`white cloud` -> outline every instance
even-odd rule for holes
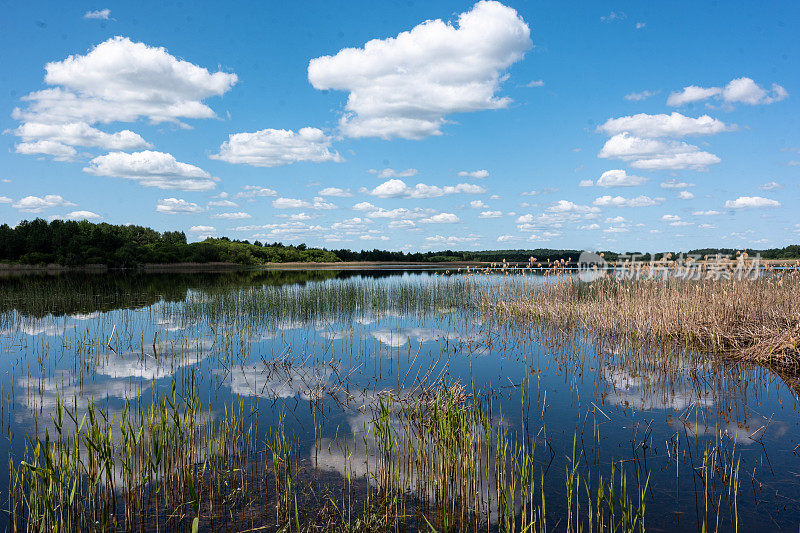
[[[525,87],[530,88],[535,88],[542,87],[546,84],[543,80],[533,80],[526,84],[525,83]]]
[[[725,103],[742,103],[750,105],[760,105],[769,104],[780,101],[788,97],[788,92],[781,85],[773,83],[770,91],[763,88],[748,77],[741,77],[731,80],[725,87],[713,87],[705,88],[691,85],[678,92],[671,93],[667,101],[668,105],[678,107],[690,103],[706,100],[713,97],[721,98]]]
[[[647,182],[647,178],[633,175],[628,175],[625,170],[617,169],[613,170],[609,170],[603,173],[596,183],[597,186],[606,188],[639,186]]]
[[[59,160],[70,160],[77,154],[69,152],[74,146],[95,147],[111,150],[128,150],[146,148],[150,146],[141,136],[129,130],[107,133],[93,127],[96,123],[133,122],[145,117],[152,123],[171,122],[183,126],[181,119],[214,118],[215,114],[202,100],[224,94],[237,82],[237,75],[221,72],[211,73],[206,69],[174,57],[162,48],[134,42],[124,37],[114,37],[98,45],[84,55],[72,55],[62,61],[56,61],[45,64],[45,82],[49,88],[33,92],[22,98],[26,107],[13,109],[12,117],[22,124],[12,132],[24,140],[16,146],[17,153],[50,155]],[[93,13],[108,14],[107,9]]]
[[[4,196],[0,196],[0,204],[14,203],[13,202],[13,200],[11,198]]]
[[[221,200],[213,200],[208,202],[207,205],[209,207],[238,207],[238,203],[226,199]]]
[[[325,201],[322,197],[314,197],[311,202],[305,200],[281,197],[272,201],[272,206],[277,209],[297,209],[304,208],[324,210],[337,209],[336,205]]]
[[[719,163],[720,159],[715,155],[701,150],[696,146],[683,142],[648,139],[632,136],[626,132],[612,136],[605,144],[597,156],[603,158],[614,158],[629,162],[632,167],[648,170],[670,169],[679,170],[683,169],[706,170],[709,165]]]
[[[359,203],[354,205],[353,208],[355,210],[364,211],[378,209],[374,205],[368,202],[361,202]]]
[[[169,153],[148,150],[140,152],[129,153],[121,152],[112,152],[105,155],[96,157],[90,161],[83,171],[94,175],[130,179],[146,187],[156,187],[160,189],[172,189],[188,191],[203,191],[215,188],[217,179],[199,167],[178,161]]]
[[[788,92],[780,85],[773,83],[771,93],[758,85],[750,78],[742,77],[733,80],[726,85],[722,92],[722,96],[725,101],[731,103],[737,102],[751,105],[770,104],[784,99],[788,96]]]
[[[104,8],[106,9],[91,10],[84,13],[83,18],[88,19],[92,19],[109,20],[111,11],[110,9]]]
[[[251,199],[258,197],[272,197],[277,196],[277,192],[272,189],[264,187],[252,185],[248,185],[241,188],[244,190],[237,193],[232,198],[238,199],[242,198]]]
[[[425,241],[430,244],[456,244],[473,243],[479,240],[479,236],[472,235],[464,237],[454,236],[443,236],[438,234],[433,236],[425,237]]]
[[[658,94],[661,91],[657,91],[643,90],[645,91],[630,93],[625,95],[623,99],[630,101],[641,101],[649,98]],[[636,26],[638,27],[639,22]]]
[[[484,209],[490,207],[481,200],[474,200],[469,203],[471,208],[478,209]]]
[[[216,228],[213,226],[199,225],[189,227],[189,232],[194,233],[207,233],[216,232]]]
[[[697,227],[700,229],[714,229],[718,226],[712,224],[704,223],[703,224],[699,224]]]
[[[678,199],[685,200],[689,200],[694,198],[694,194],[688,191],[684,190],[680,191],[678,195]]]
[[[625,132],[640,137],[652,138],[659,137],[676,137],[706,135],[711,135],[735,129],[734,125],[728,125],[723,122],[708,115],[703,115],[696,118],[688,117],[676,112],[669,114],[657,114],[653,115],[644,113],[616,118],[609,119],[597,129],[609,135],[614,135]]]
[[[164,198],[166,199],[161,199],[157,202],[156,211],[161,213],[170,214],[185,214],[198,213],[203,211],[202,207],[195,203],[187,201],[183,199],[173,198]]]
[[[667,100],[667,105],[675,107],[679,107],[686,104],[704,100],[721,94],[722,90],[717,87],[705,88],[692,85],[685,87],[681,92],[674,92],[670,94]]]
[[[108,123],[118,121],[131,122],[143,117],[155,123],[174,122],[187,118],[213,118],[216,114],[201,101],[212,96],[220,96],[229,90],[239,80],[235,74],[221,72],[211,73],[206,69],[174,57],[163,48],[134,42],[124,37],[114,37],[98,45],[85,55],[73,55],[62,61],[45,64],[45,83],[55,87],[29,94],[23,99],[29,103],[28,109],[15,109],[13,117],[18,120],[53,124],[60,123],[85,122],[91,124],[98,122]]]
[[[673,178],[671,178],[662,182],[660,185],[661,188],[679,188],[684,189],[690,187],[694,187],[695,184],[677,180]]]
[[[642,29],[646,27],[646,22],[636,22],[635,25],[635,29]]]
[[[15,152],[27,155],[49,155],[58,161],[69,161],[74,159],[77,155],[77,150],[71,146],[67,146],[57,142],[48,140],[40,140],[31,142],[22,142],[15,145]]]
[[[47,195],[43,197],[31,196],[27,196],[12,204],[12,207],[24,212],[37,213],[56,207],[62,207],[75,206],[75,204],[66,200],[59,195]]]
[[[416,227],[416,223],[411,220],[404,219],[402,220],[397,220],[389,222],[387,225],[389,228],[398,229],[408,229]]]
[[[628,220],[624,218],[626,217],[621,216],[617,216],[615,217],[609,217],[604,220],[605,223],[618,224],[624,223]]]
[[[458,184],[454,186],[434,186],[418,183],[412,187],[407,185],[404,181],[397,179],[390,179],[382,184],[366,192],[371,195],[383,198],[432,198],[461,193],[466,194],[478,194],[487,192],[485,188],[477,185],[464,183]]]
[[[661,217],[662,222],[663,221],[668,222],[672,222],[681,220],[681,217],[677,215],[670,214],[666,214]]]
[[[559,200],[547,208],[547,211],[553,213],[595,213],[601,211],[597,207],[593,207],[585,205],[580,205],[567,200]]]
[[[345,189],[334,187],[329,187],[323,189],[318,192],[319,196],[345,197],[352,197],[353,195],[349,189]]]
[[[129,130],[124,130],[110,134],[97,129],[84,122],[58,123],[25,122],[11,132],[22,139],[26,143],[31,143],[47,141],[71,147],[77,146],[86,147],[96,147],[111,150],[129,150],[147,148],[151,146],[139,135]]]
[[[583,179],[585,180],[580,180],[579,185],[579,187],[590,187],[594,186],[594,181],[590,179]]]
[[[497,242],[507,242],[515,239],[516,237],[512,235],[502,235],[497,237]]]
[[[235,164],[244,164],[260,167],[275,167],[302,161],[321,162],[341,162],[345,160],[336,152],[330,150],[331,138],[319,129],[305,126],[296,132],[289,130],[265,129],[251,133],[244,132],[229,135],[229,140],[222,143],[219,154],[212,154],[210,158],[221,160]]]
[[[593,205],[601,207],[646,207],[656,205],[660,203],[660,199],[654,199],[644,195],[633,198],[625,198],[621,196],[617,196],[613,197],[609,195],[605,195],[595,199]]]
[[[501,211],[483,211],[479,214],[479,218],[485,219],[492,218],[498,218],[503,216],[503,212]]]
[[[455,25],[438,19],[427,21],[395,37],[369,41],[361,48],[348,48],[341,50],[334,56],[325,56],[310,60],[307,78],[315,88],[321,90],[342,90],[350,93],[340,125],[342,132],[349,137],[369,137],[418,139],[439,134],[448,114],[506,107],[510,102],[509,98],[496,96],[506,69],[521,58],[531,46],[530,29],[514,9],[493,1],[480,1],[468,12],[460,14]]]
[[[420,218],[428,216],[435,213],[435,210],[427,209],[415,208],[411,210],[404,208],[397,208],[389,210],[372,206],[372,210],[367,213],[367,216],[371,218],[396,219],[405,218],[405,219],[414,218]],[[371,205],[365,202],[364,204]]]
[[[398,171],[390,168],[386,168],[382,170],[371,169],[367,172],[374,174],[383,179],[388,178],[393,178],[412,177],[418,174],[418,169],[410,168],[402,171]]]
[[[245,212],[228,212],[226,213],[220,213],[211,215],[212,218],[233,220],[246,219],[252,218],[251,215]]]
[[[459,217],[452,213],[440,213],[430,217],[422,219],[418,222],[423,223],[433,223],[437,224],[446,223],[456,223],[460,221]]]
[[[75,220],[97,220],[102,218],[102,216],[96,213],[90,211],[84,210],[80,210],[76,211],[72,211],[65,216],[66,219]]]
[[[577,229],[582,230],[596,230],[600,229],[600,228],[599,224],[595,223],[591,223],[593,224],[583,225],[578,227]]]
[[[458,172],[458,177],[468,177],[478,179],[483,179],[489,177],[490,173],[486,170],[477,170],[473,171],[462,171]]]
[[[771,190],[775,190],[783,188],[783,185],[777,182],[773,181],[766,183],[759,185],[759,189],[768,191]]]
[[[698,216],[714,216],[723,214],[719,211],[713,210],[702,210],[700,211],[696,211],[692,213],[693,215]]]
[[[781,205],[779,201],[756,196],[751,197],[743,196],[733,200],[727,200],[724,207],[734,209],[753,208],[765,208],[778,207]]]

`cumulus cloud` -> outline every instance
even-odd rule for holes
[[[238,207],[238,203],[225,199],[220,200],[213,200],[208,202],[207,205],[209,207]]]
[[[678,199],[685,200],[689,200],[694,198],[694,194],[688,191],[684,190],[680,191],[678,195]]]
[[[670,94],[667,100],[667,104],[674,107],[679,107],[686,104],[704,100],[720,95],[722,91],[720,88],[716,87],[706,88],[691,85],[686,87],[681,92],[674,92]]]
[[[318,192],[319,196],[345,197],[351,197],[353,196],[352,192],[348,189],[344,189],[336,187],[330,187],[322,189]]]
[[[299,199],[280,197],[272,201],[272,206],[277,209],[295,209],[306,208],[322,210],[337,209],[336,205],[325,201],[322,197],[314,197],[312,202]]]
[[[289,130],[265,129],[251,133],[241,133],[231,134],[228,140],[222,143],[218,154],[212,154],[210,158],[220,160],[235,164],[244,164],[260,167],[275,167],[303,161],[320,162],[341,162],[345,160],[336,152],[331,150],[331,138],[319,129],[311,127],[304,127],[296,132]]]
[[[593,207],[584,205],[580,205],[567,200],[559,200],[547,208],[547,211],[553,213],[595,213],[601,211],[597,207]]]
[[[197,226],[192,226],[189,228],[189,232],[194,233],[208,233],[215,232],[216,228],[212,226],[202,225],[195,225]]]
[[[156,211],[161,213],[170,214],[189,214],[202,212],[203,208],[196,203],[185,201],[187,200],[176,198],[167,198],[157,201]]]
[[[456,223],[460,221],[459,217],[452,213],[440,213],[430,217],[421,219],[418,221],[421,223],[431,224],[452,223]]]
[[[97,220],[102,218],[102,216],[96,213],[90,211],[84,210],[76,210],[78,211],[73,211],[67,214],[64,218],[71,220]]]
[[[723,214],[719,211],[715,210],[701,210],[699,211],[694,211],[692,214],[696,216],[714,216]]]
[[[647,178],[633,175],[628,175],[625,170],[617,169],[604,172],[596,183],[597,186],[606,188],[639,186],[647,182]]]
[[[147,148],[151,146],[139,135],[129,130],[124,130],[110,134],[93,127],[85,122],[79,122],[58,124],[35,122],[26,122],[10,132],[22,139],[23,144],[42,142],[51,142],[67,147],[96,147],[109,150],[129,150]],[[26,153],[18,145],[17,152]]]
[[[599,130],[609,135],[615,135],[620,133],[627,132],[635,136],[648,138],[667,137],[678,137],[704,135],[711,135],[735,129],[735,125],[728,125],[723,122],[708,115],[703,115],[696,118],[688,117],[676,112],[669,114],[657,114],[653,115],[644,113],[634,115],[608,119],[605,123],[599,126]]]
[[[778,207],[781,205],[779,201],[756,196],[751,197],[747,196],[743,196],[733,200],[726,201],[725,206],[727,208],[734,209],[757,208],[767,208]]]
[[[701,150],[696,146],[679,141],[640,138],[624,132],[615,135],[608,140],[599,153],[597,157],[620,159],[629,163],[632,167],[648,170],[670,169],[677,170],[687,169],[698,170],[707,170],[708,166],[719,163],[720,159],[715,155]]]
[[[77,150],[71,146],[67,146],[58,142],[49,140],[37,140],[39,141],[22,142],[15,145],[15,152],[27,155],[50,155],[54,160],[61,161],[69,161],[74,159],[77,155]]]
[[[593,203],[594,206],[603,207],[646,207],[656,205],[660,203],[661,199],[653,199],[648,196],[642,195],[632,198],[627,198],[620,196],[615,196],[605,195],[595,199]]]
[[[24,212],[37,213],[56,207],[64,207],[75,206],[75,204],[66,200],[59,195],[47,195],[43,197],[31,196],[27,196],[21,199],[12,205],[14,208]]]
[[[692,85],[685,87],[680,91],[671,93],[667,100],[668,105],[676,107],[713,98],[719,98],[728,104],[739,103],[750,105],[764,105],[780,101],[788,97],[786,89],[777,83],[773,83],[770,90],[764,89],[749,77],[741,77],[732,80],[723,87],[713,87],[705,88]]]
[[[348,137],[367,137],[419,139],[432,135],[439,135],[447,114],[508,107],[510,98],[496,96],[507,68],[521,59],[531,46],[530,29],[514,9],[494,1],[479,1],[470,11],[460,14],[456,23],[445,22],[440,19],[427,21],[394,37],[369,41],[361,48],[345,48],[334,55],[311,59],[308,68],[308,79],[316,89],[348,91],[349,95],[340,124],[341,131]]]
[[[215,188],[217,179],[197,166],[177,161],[171,154],[148,150],[134,153],[114,152],[92,159],[82,171],[94,175],[130,179],[146,187],[155,187],[161,189],[172,189],[188,191],[205,191]]]
[[[479,214],[479,218],[487,219],[490,218],[498,218],[503,216],[503,212],[501,211],[483,211]]]
[[[489,177],[490,173],[486,170],[477,170],[473,171],[462,171],[458,172],[458,177],[468,177],[478,179],[483,179]]]
[[[98,45],[85,55],[71,55],[67,59],[45,64],[45,83],[55,87],[29,94],[23,99],[30,104],[28,108],[14,110],[14,118],[25,121],[52,123],[86,122],[92,124],[98,122],[108,123],[116,121],[131,122],[143,117],[155,123],[172,122],[190,118],[213,118],[215,114],[202,100],[209,97],[223,95],[239,80],[235,74],[221,72],[211,73],[206,69],[172,56],[163,47],[153,47],[122,37],[114,37]]]
[[[94,127],[96,123],[133,122],[143,118],[153,123],[171,122],[183,126],[183,119],[214,118],[215,114],[202,100],[224,94],[238,81],[235,74],[220,72],[211,73],[206,69],[170,55],[165,49],[131,41],[124,37],[114,37],[98,45],[84,55],[72,55],[62,60],[45,64],[45,82],[49,88],[33,92],[22,98],[26,106],[15,108],[11,116],[22,123],[13,133],[23,138],[15,151],[26,154],[47,154],[64,161],[76,155],[67,153],[69,147],[81,146],[117,150],[145,149],[150,145],[130,129],[108,134]]]
[[[370,190],[366,190],[367,194],[383,198],[432,198],[455,194],[478,194],[487,192],[485,188],[474,184],[461,183],[454,186],[433,186],[420,183],[410,186],[400,179],[391,179]]]

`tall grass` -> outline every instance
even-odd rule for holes
[[[561,327],[585,327],[605,334],[641,341],[653,340],[706,351],[723,352],[748,361],[800,368],[800,272],[794,270],[783,273],[771,273],[755,280],[731,279],[690,281],[678,279],[622,280],[608,277],[586,284],[567,274],[553,277],[548,283],[520,286],[516,292],[494,290],[483,303],[483,309],[488,315],[503,319],[526,322],[538,321]]]

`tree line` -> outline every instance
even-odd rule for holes
[[[581,250],[535,249],[513,249],[482,251],[460,251],[454,250],[419,252],[406,252],[374,249],[357,251],[346,249],[309,248],[305,244],[287,245],[277,242],[269,244],[226,238],[209,238],[201,242],[187,243],[186,235],[179,231],[160,232],[143,226],[71,221],[35,219],[31,221],[23,221],[13,228],[6,224],[0,225],[0,262],[35,265],[52,264],[67,266],[104,265],[110,267],[133,267],[145,264],[196,263],[233,263],[243,265],[258,265],[270,263],[363,261],[368,262],[499,262],[526,263],[533,257],[536,262],[577,261]],[[786,247],[762,250],[715,248],[691,250],[687,253],[701,257],[720,255],[733,258],[741,250],[752,256],[758,254],[764,259],[800,259],[800,245],[791,245]],[[665,254],[620,253],[604,250],[603,256],[610,261],[633,254],[640,260],[660,259]]]

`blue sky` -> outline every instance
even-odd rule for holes
[[[421,250],[549,247],[654,251],[712,247],[776,247],[800,241],[800,150],[798,42],[793,30],[800,21],[798,2],[752,3],[704,2],[505,2],[314,2],[273,5],[230,1],[223,9],[209,3],[16,3],[5,8],[0,30],[4,69],[0,89],[0,123],[5,149],[0,152],[0,221],[12,225],[31,218],[77,218],[184,230],[191,241],[215,235],[333,247]]]

